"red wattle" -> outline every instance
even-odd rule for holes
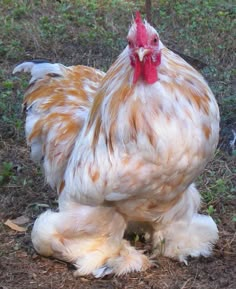
[[[158,74],[157,67],[160,65],[161,61],[161,55],[159,52],[156,56],[156,58],[154,62],[152,58],[152,57],[149,56],[145,57],[144,61],[142,62],[141,63],[137,55],[134,57],[136,58],[131,60],[131,64],[134,68],[134,73],[133,82],[134,84],[138,81],[141,76],[143,80],[149,84],[151,84],[155,83],[158,79]]]
[[[150,57],[149,58],[148,56],[143,65],[143,76],[144,80],[148,83],[151,84],[157,81],[158,79],[157,71],[157,67],[155,63],[153,63]]]

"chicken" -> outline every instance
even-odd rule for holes
[[[27,113],[26,132],[28,142],[31,146],[33,157],[42,161],[47,180],[52,187],[56,187],[59,197],[59,212],[47,211],[39,216],[34,225],[32,232],[32,243],[39,254],[51,256],[73,263],[76,267],[76,275],[92,274],[98,278],[111,273],[119,275],[134,271],[145,270],[152,265],[152,261],[140,251],[136,250],[123,236],[129,222],[144,222],[149,224],[153,231],[152,239],[155,255],[162,254],[186,263],[188,256],[211,255],[212,247],[218,238],[217,226],[211,217],[199,214],[200,195],[193,183],[212,157],[217,146],[219,130],[219,112],[215,98],[202,76],[179,56],[175,54],[163,45],[156,30],[142,19],[138,12],[128,34],[128,45],[105,75],[96,70],[79,66],[77,74],[73,75],[70,68],[55,64],[24,63],[17,67],[14,72],[26,70],[32,73],[31,86],[26,93],[25,104]]]

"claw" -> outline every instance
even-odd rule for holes
[[[150,263],[152,268],[159,268],[160,266],[160,265],[158,261],[159,260],[154,259],[150,259]]]
[[[93,274],[95,278],[101,278],[112,273],[113,273],[113,269],[105,265],[93,271],[92,274]]]
[[[187,257],[185,256],[179,256],[178,258],[180,262],[184,263],[187,267],[188,265]]]

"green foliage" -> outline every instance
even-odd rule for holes
[[[218,179],[215,184],[216,185],[214,185],[210,188],[213,190],[214,194],[220,195],[218,194],[224,194],[226,192],[227,188],[227,187],[226,183],[224,179]]]
[[[3,84],[3,88],[11,90],[13,87],[13,81],[11,80],[5,80],[4,82],[3,80],[2,86]]]
[[[13,176],[13,163],[11,162],[4,162],[3,161],[2,166],[0,173],[0,185],[2,185],[10,181],[10,180]]]
[[[135,234],[134,239],[134,244],[135,244],[140,241],[140,238],[138,234]]]
[[[207,192],[203,193],[203,197],[205,202],[208,204],[210,204],[212,201],[221,196],[225,196],[227,194],[228,190],[228,185],[224,179],[220,178],[221,179],[217,179],[214,184],[210,185],[209,185],[208,189],[209,189]]]
[[[1,82],[1,72],[0,75],[0,80],[1,84],[0,95],[0,123],[3,130],[5,127],[5,131],[10,132],[11,130],[11,134],[13,134],[17,137],[22,136],[23,134],[23,122],[21,110],[21,106],[22,96],[20,92],[20,90],[15,90],[14,86],[16,82],[16,78],[12,77],[7,79],[3,79]],[[20,88],[23,89],[25,83],[24,80],[20,82],[19,81]],[[4,71],[2,71],[3,75]],[[9,127],[9,129],[6,128]]]
[[[54,16],[43,16],[39,19],[39,23],[40,33],[43,39],[45,38],[46,39],[50,38],[51,39],[55,37],[55,36],[61,38],[61,36],[65,33],[65,29],[66,27],[64,23],[56,23],[55,19],[54,21]]]
[[[208,215],[210,215],[211,216],[215,211],[214,207],[212,206],[214,205],[209,205],[206,211]]]

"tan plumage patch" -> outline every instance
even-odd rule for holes
[[[63,189],[65,184],[61,180],[73,147],[76,138],[84,122],[84,118],[83,113],[87,114],[86,110],[91,106],[91,100],[98,84],[102,80],[103,74],[95,69],[82,66],[73,66],[68,68],[61,66],[62,73],[61,75],[50,73],[45,75],[44,77],[33,82],[26,91],[23,105],[26,109],[27,113],[27,120],[29,115],[35,115],[36,121],[28,133],[27,139],[29,144],[34,147],[37,142],[41,147],[41,153],[44,160],[44,167],[46,176],[49,180],[50,185],[58,187],[59,194]],[[91,176],[95,182],[98,177],[98,173]],[[37,120],[37,114],[40,114],[40,118]]]
[[[174,55],[171,51],[164,47],[162,50],[163,57],[167,60],[166,66],[160,67],[160,72],[167,76],[169,76],[172,80],[172,82],[167,82],[163,84],[166,88],[169,93],[173,94],[177,89],[183,97],[187,99],[190,103],[198,109],[203,111],[205,114],[209,114],[209,104],[210,100],[209,95],[210,91],[206,84],[203,80],[202,76],[192,67],[177,55]]]

